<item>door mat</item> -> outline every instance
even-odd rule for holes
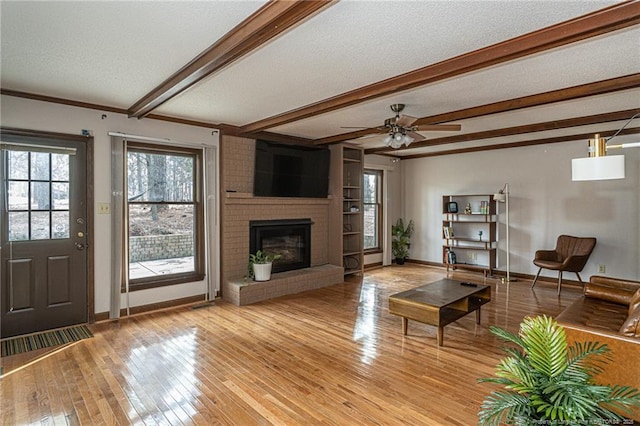
[[[4,357],[35,350],[74,342],[93,337],[91,331],[84,325],[67,328],[43,332],[26,336],[22,336],[6,339],[1,342],[1,356]]]

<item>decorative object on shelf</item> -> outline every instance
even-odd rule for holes
[[[248,276],[256,281],[266,281],[270,280],[271,276],[272,262],[281,258],[281,254],[269,255],[259,249],[255,254],[249,254]]]
[[[457,263],[456,253],[449,249],[447,249],[447,263],[452,265]]]
[[[352,256],[348,256],[343,258],[343,266],[346,271],[349,271],[356,270],[360,269],[360,262],[358,258]]]
[[[444,236],[446,239],[450,239],[454,237],[453,231],[453,227],[448,226],[444,226],[443,228]]]
[[[352,225],[347,223],[344,223],[343,226],[343,232],[352,232],[353,230]]]
[[[350,207],[350,212],[358,212],[359,210],[358,206],[357,206],[354,205]]]
[[[447,203],[447,213],[458,213],[458,203],[454,201]]]
[[[479,239],[479,241],[483,241],[482,240],[483,231],[481,229],[478,233]]]
[[[489,214],[489,202],[487,201],[481,201],[480,206],[480,213],[483,214]]]
[[[396,264],[402,265],[409,256],[410,239],[414,230],[414,223],[411,219],[405,228],[403,218],[399,218],[394,226],[392,226],[392,252],[396,260]]]
[[[485,400],[478,415],[480,425],[587,424],[624,424],[627,420],[617,412],[629,412],[629,407],[640,406],[640,390],[628,386],[612,385],[597,385],[593,377],[607,363],[612,361],[608,345],[595,342],[576,342],[569,347],[564,329],[552,318],[545,316],[525,317],[521,324],[519,334],[516,335],[495,326],[490,327],[491,332],[503,340],[518,347],[505,349],[508,356],[497,365],[495,378],[481,378],[478,382],[488,382],[506,386],[504,390],[492,392]]]
[[[469,203],[467,203],[465,207],[465,211],[464,209],[465,214],[472,214],[471,204]]]
[[[508,283],[511,281],[510,274],[510,237],[509,232],[510,228],[509,219],[509,186],[506,182],[504,186],[498,193],[494,194],[494,200],[498,202],[505,202],[506,220],[506,278],[504,279],[504,283]]]
[[[608,144],[612,139],[619,135],[622,130],[634,119],[640,117],[640,112],[630,118],[615,134],[608,138],[600,137],[600,134],[595,134],[594,138],[589,140],[589,149],[587,158],[580,158],[572,159],[572,181],[607,180],[625,178],[625,166],[624,155],[619,155],[607,156],[607,151],[611,149],[640,147],[640,142],[626,143],[615,145]]]

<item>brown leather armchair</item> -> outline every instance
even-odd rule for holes
[[[581,284],[584,284],[579,274],[583,269],[593,250],[596,244],[596,238],[590,237],[577,237],[566,235],[559,235],[555,250],[542,250],[536,251],[533,263],[540,268],[530,288],[534,287],[542,269],[556,270],[559,271],[558,282],[558,296],[560,295],[562,282],[562,277],[563,271],[575,272]]]

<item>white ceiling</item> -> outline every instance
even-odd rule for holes
[[[160,106],[152,113],[185,119],[241,126],[304,106],[447,59],[488,46],[616,4],[612,1],[342,1],[329,7]],[[1,88],[125,109],[129,107],[266,3],[259,1],[191,1],[34,2],[0,1],[1,59]],[[640,24],[600,36],[399,93],[268,129],[272,132],[313,139],[349,132],[340,126],[376,127],[391,115],[390,103],[406,103],[406,113],[419,118],[640,72]],[[627,90],[594,97],[457,121],[463,128],[462,132],[423,132],[429,138],[509,127],[640,107],[640,90]],[[540,138],[619,128],[625,121],[536,133],[535,138]],[[480,141],[455,144],[455,148],[526,140],[526,134]],[[451,149],[452,145],[397,151],[400,156]],[[381,146],[381,135],[356,140],[368,149]]]

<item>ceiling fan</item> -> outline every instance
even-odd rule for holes
[[[414,126],[412,125],[418,118],[399,113],[405,108],[405,104],[392,104],[390,108],[396,115],[385,120],[384,125],[370,129],[372,134],[387,134],[383,140],[386,146],[397,149],[403,145],[408,146],[413,142],[427,139],[416,131],[457,131],[461,130],[461,125],[420,125]]]

